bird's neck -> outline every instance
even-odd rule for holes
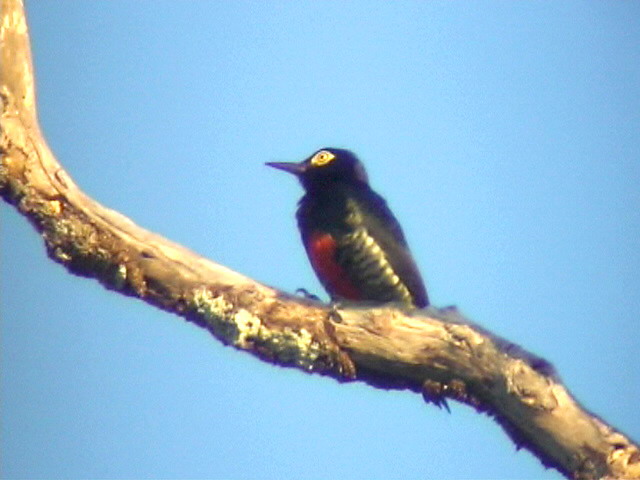
[[[304,185],[306,194],[312,196],[322,197],[336,195],[346,194],[350,192],[368,190],[370,189],[369,185],[363,182],[351,180],[346,181],[344,180],[329,179],[327,180],[317,180],[312,183]]]

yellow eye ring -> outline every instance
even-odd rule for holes
[[[335,159],[335,155],[329,151],[323,150],[315,154],[311,160],[311,164],[315,167],[320,167],[325,165],[329,163]]]

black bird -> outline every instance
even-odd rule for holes
[[[425,308],[429,303],[424,283],[409,249],[400,225],[388,207],[386,201],[369,187],[367,174],[362,164],[350,150],[326,148],[318,151],[300,163],[271,162],[266,165],[294,174],[300,181],[306,192],[300,201],[296,216],[304,245],[314,271],[333,300],[347,299],[355,301],[398,302]]]

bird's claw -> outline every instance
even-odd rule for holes
[[[338,310],[338,309],[342,307],[341,303],[339,302],[331,302],[330,307],[329,315],[329,319],[336,323],[340,323],[342,322],[342,318]]]
[[[427,403],[431,403],[440,408],[445,410],[449,413],[451,413],[445,394],[448,388],[447,385],[433,380],[427,380],[423,383],[422,394],[424,399]]]
[[[299,288],[295,290],[296,294],[301,296],[307,299],[316,301],[320,301],[320,298],[314,294],[310,293],[307,289],[303,288]]]

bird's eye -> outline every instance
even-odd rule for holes
[[[320,167],[325,165],[329,163],[335,159],[335,155],[328,151],[324,150],[317,153],[311,160],[311,164],[316,167]]]

